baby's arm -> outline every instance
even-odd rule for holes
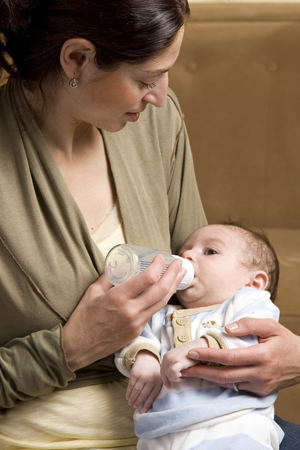
[[[135,340],[115,353],[115,363],[119,371],[124,375],[129,378],[129,382],[126,394],[126,398],[129,404],[137,408],[145,401],[143,408],[144,412],[149,409],[159,392],[162,386],[162,382],[160,374],[160,342],[153,332],[149,323],[148,323],[143,331],[141,336],[137,337]],[[154,319],[155,315],[152,318],[151,324]]]
[[[164,355],[163,360],[161,366],[161,374],[162,380],[164,384],[167,388],[171,388],[171,382],[181,382],[184,378],[181,374],[182,370],[186,369],[200,363],[198,361],[194,361],[187,357],[188,352],[196,347],[198,348],[203,347],[209,347],[206,338],[200,338],[182,345],[169,351]]]
[[[136,408],[140,406],[144,401],[143,411],[147,412],[160,391],[163,384],[160,373],[160,364],[156,356],[152,353],[146,350],[142,350],[137,354],[130,373],[130,378],[126,394],[126,398],[129,404]]]

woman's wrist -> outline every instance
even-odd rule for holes
[[[93,358],[93,346],[88,345],[88,343],[82,336],[80,337],[78,332],[76,332],[68,322],[62,327],[62,347],[65,355],[66,363],[70,370],[74,372],[94,362],[95,360],[100,358]]]

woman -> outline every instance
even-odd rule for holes
[[[0,30],[4,36],[0,54],[1,65],[10,75],[9,83],[0,90],[0,189],[1,219],[0,224],[1,308],[0,321],[1,391],[0,449],[16,449],[135,448],[132,412],[125,399],[126,383],[114,366],[112,354],[139,334],[151,316],[167,303],[185,273],[178,261],[173,262],[161,278],[164,262],[160,255],[144,273],[127,283],[113,288],[102,274],[105,254],[112,245],[124,242],[159,248],[176,253],[191,232],[206,223],[196,184],[190,150],[181,112],[176,99],[168,89],[168,72],[177,58],[189,9],[186,0],[105,0],[99,1],[63,0],[5,0],[0,3]]]
[[[174,262],[160,279],[163,263],[160,257],[138,278],[113,289],[102,274],[104,255],[110,247],[123,241],[177,252],[190,233],[206,223],[196,185],[188,140],[177,100],[171,92],[167,93],[167,73],[177,57],[189,8],[186,0],[110,0],[94,1],[72,0],[1,0],[0,5],[0,30],[4,36],[0,51],[0,65],[10,73],[9,83],[0,92],[0,199],[1,209],[0,232],[1,299],[0,330],[1,359],[0,386],[0,449],[109,448],[135,449],[131,410],[125,400],[126,385],[113,365],[112,353],[137,336],[151,316],[165,305],[183,276],[178,261]]]

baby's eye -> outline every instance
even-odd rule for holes
[[[217,251],[213,249],[207,249],[205,253],[206,255],[210,255],[217,254]]]

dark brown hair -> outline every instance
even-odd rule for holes
[[[265,232],[261,229],[253,229],[240,222],[230,221],[222,222],[222,225],[230,226],[243,231],[246,238],[247,245],[244,256],[245,256],[244,262],[247,266],[254,267],[267,273],[269,280],[265,290],[270,291],[271,300],[274,302],[276,298],[280,271],[279,264],[276,252],[269,240]]]
[[[152,58],[164,49],[171,45],[177,33],[184,23],[190,12],[188,0],[33,0],[0,0],[0,32],[3,36],[0,40],[0,68],[4,69],[13,77],[17,76],[30,82],[41,84],[45,77],[60,74],[59,58],[62,45],[67,39],[80,37],[91,41],[96,47],[95,64],[101,69],[107,71],[115,69],[122,63],[140,63]]]

